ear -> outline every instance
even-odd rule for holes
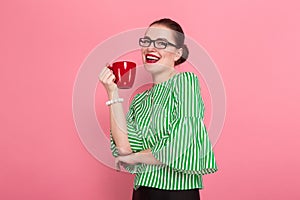
[[[175,62],[180,59],[183,53],[183,49],[181,48],[179,49],[177,49],[175,55],[174,60]]]

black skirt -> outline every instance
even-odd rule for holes
[[[140,186],[137,190],[133,190],[132,199],[133,200],[200,200],[199,189],[181,190],[163,190],[155,188]]]

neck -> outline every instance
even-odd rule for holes
[[[154,83],[154,85],[168,80],[178,72],[174,69],[172,69],[167,71],[166,71],[158,73],[159,74],[152,74],[152,78]]]

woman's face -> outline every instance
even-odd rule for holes
[[[181,57],[182,53],[182,49],[177,49],[176,47],[169,45],[164,49],[159,49],[154,47],[153,41],[149,47],[142,47],[142,57],[144,65],[146,70],[153,73],[158,73],[167,70],[173,69],[175,61],[179,59]],[[173,44],[176,44],[174,36],[174,31],[168,28],[163,25],[155,24],[148,28],[146,32],[144,37],[152,40],[161,39],[167,40],[169,42]]]

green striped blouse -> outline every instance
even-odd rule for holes
[[[218,171],[212,147],[207,132],[206,128],[203,122],[204,106],[200,92],[198,77],[194,74],[190,72],[183,72],[175,75],[166,81],[155,85],[150,89],[136,95],[132,101],[128,112],[126,116],[129,141],[133,152],[138,152],[143,150],[150,149],[155,158],[163,163],[163,165],[151,165],[141,164],[125,167],[129,172],[135,174],[134,189],[136,189],[140,186],[145,186],[168,190],[182,190],[198,188],[202,188],[202,175]],[[119,156],[113,139],[110,134],[111,148],[113,156]]]

